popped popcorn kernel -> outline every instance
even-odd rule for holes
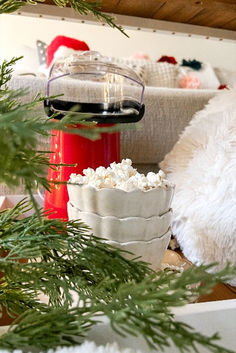
[[[73,173],[70,177],[69,183],[89,185],[99,189],[104,188],[113,188],[120,189],[126,191],[131,191],[139,189],[145,191],[155,188],[166,188],[173,185],[166,178],[165,174],[161,169],[158,173],[150,172],[145,176],[144,174],[140,174],[136,169],[132,167],[132,161],[129,159],[124,159],[119,163],[114,162],[107,168],[101,166],[95,169],[89,168],[83,170],[83,175]]]

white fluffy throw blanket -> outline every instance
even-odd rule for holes
[[[185,130],[171,152],[165,158],[160,166],[168,175],[169,179],[176,184],[176,190],[173,202],[173,231],[182,249],[185,256],[195,264],[218,262],[217,270],[222,268],[229,261],[236,265],[236,86],[233,90],[222,92],[212,99],[204,109],[196,114],[189,125]],[[236,285],[236,277],[230,284]]]

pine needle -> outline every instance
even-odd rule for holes
[[[19,318],[5,335],[0,338],[0,346],[11,349],[33,346],[44,350],[62,345],[78,344],[79,337],[86,334],[89,328],[96,323],[102,314],[108,317],[114,330],[122,335],[142,335],[152,349],[163,349],[172,342],[179,348],[180,352],[189,352],[190,348],[201,345],[216,353],[227,353],[231,351],[217,346],[218,335],[207,337],[197,332],[187,325],[175,321],[170,308],[185,304],[200,294],[208,292],[210,287],[219,281],[227,280],[236,274],[236,269],[229,266],[214,276],[206,272],[214,265],[188,269],[182,273],[167,271],[156,273],[149,269],[145,263],[123,258],[123,252],[106,244],[91,234],[89,228],[80,221],[71,221],[64,223],[59,220],[50,220],[40,215],[41,220],[35,215],[22,219],[18,218],[31,207],[29,202],[22,201],[12,209],[0,212],[0,246],[7,254],[5,258],[0,258],[0,271],[4,272],[4,277],[1,282],[0,295],[2,303],[12,315],[20,314]],[[48,305],[42,304],[36,299],[41,292],[49,297]],[[79,306],[70,308],[73,302],[72,290],[80,300]],[[202,281],[207,284],[203,286],[191,286]],[[17,262],[24,257],[28,262]]]

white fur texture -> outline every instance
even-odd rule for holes
[[[173,231],[186,257],[195,264],[218,262],[217,270],[222,269],[228,260],[236,266],[236,86],[233,90],[222,92],[212,99],[204,109],[196,114],[170,153],[166,155],[164,161],[160,163],[160,167],[167,173],[170,180],[176,184],[176,190],[172,206],[173,210]],[[236,286],[236,278],[229,283]]]

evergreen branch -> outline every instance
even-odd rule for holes
[[[208,291],[210,287],[219,281],[227,280],[236,274],[236,269],[228,266],[220,272],[214,275],[207,273],[213,265],[187,269],[183,274],[170,271],[155,273],[143,263],[124,259],[120,250],[115,249],[90,234],[88,227],[77,221],[63,223],[58,220],[44,219],[40,221],[35,215],[23,219],[17,220],[31,206],[27,203],[21,202],[13,209],[0,212],[0,247],[9,252],[6,257],[0,259],[0,269],[4,274],[5,287],[1,287],[2,295],[6,299],[7,293],[11,293],[11,300],[4,302],[10,312],[23,313],[15,326],[0,339],[0,346],[8,348],[20,348],[33,345],[41,349],[53,348],[59,345],[69,345],[78,343],[78,337],[81,333],[86,334],[87,328],[96,323],[96,317],[103,315],[107,316],[110,320],[112,327],[121,335],[142,335],[153,349],[163,349],[170,344],[170,340],[179,348],[180,352],[189,352],[190,347],[197,351],[196,345],[201,345],[208,348],[209,352],[218,353],[229,353],[230,351],[216,345],[218,335],[207,337],[194,331],[191,327],[175,320],[170,307],[183,305],[197,296]],[[40,291],[49,296],[49,306],[42,306],[35,299]],[[71,290],[77,293],[80,303],[79,307],[68,309],[73,301]],[[29,296],[32,300],[21,301],[21,307],[16,307],[11,304],[19,301],[19,287],[23,296]],[[29,262],[21,263],[16,261],[24,257]],[[191,286],[202,281],[204,286]],[[41,339],[35,340],[35,331]],[[83,322],[79,321],[83,312]],[[50,326],[56,325],[55,329]]]
[[[11,327],[7,333],[0,337],[0,347],[12,350],[16,348],[18,349],[27,347],[29,350],[37,348],[41,350],[46,351],[49,347],[54,348],[61,346],[69,346],[78,344],[78,338],[83,338],[86,334],[90,327],[96,323],[91,317],[91,313],[79,308],[67,310],[69,309],[67,307],[53,308],[41,305],[40,311],[30,310],[26,311],[18,320],[18,325]]]
[[[4,274],[7,283],[15,288],[20,287],[37,293],[40,291],[49,296],[50,303],[61,306],[64,302],[71,303],[71,295],[69,291],[73,289],[78,292],[81,298],[92,297],[108,299],[111,291],[117,289],[120,284],[132,280],[139,281],[150,271],[143,263],[135,261],[131,262],[123,258],[121,251],[101,242],[101,240],[91,235],[88,228],[83,223],[72,221],[65,223],[55,220],[51,220],[34,215],[23,219],[17,220],[30,205],[21,202],[12,210],[0,211],[0,247],[10,253],[4,258],[0,258],[0,269]],[[110,289],[101,286],[109,278]],[[15,261],[23,258],[28,259],[28,263],[19,263]],[[93,292],[94,287],[100,286],[97,292]]]
[[[170,345],[171,340],[181,353],[189,352],[192,347],[196,353],[202,351],[196,347],[203,346],[210,352],[217,353],[233,353],[232,351],[220,346],[216,342],[220,338],[218,334],[210,336],[206,336],[195,331],[189,325],[176,321],[165,302],[156,302],[155,292],[149,292],[146,287],[147,281],[151,282],[151,277],[138,285],[135,283],[123,284],[113,296],[112,300],[108,303],[91,303],[82,307],[70,309],[63,307],[58,309],[46,307],[44,311],[40,306],[40,312],[35,315],[35,311],[27,311],[19,318],[17,326],[13,325],[10,329],[0,340],[0,346],[6,348],[23,348],[33,346],[42,349],[54,348],[60,345],[70,345],[78,343],[78,337],[83,329],[80,322],[78,326],[74,325],[70,326],[68,323],[73,323],[78,324],[78,319],[84,318],[82,325],[87,325],[85,330],[98,322],[96,318],[104,314],[110,318],[113,329],[119,334],[123,336],[128,334],[136,336],[140,334],[145,338],[149,346],[153,349],[163,349]],[[39,333],[37,338],[41,337],[43,340],[36,339],[35,332]],[[56,329],[52,327],[53,323],[56,325]]]
[[[224,281],[236,275],[236,267],[227,266],[224,270],[214,275],[205,272],[214,266],[210,266],[201,266],[198,268],[193,267],[185,272],[180,273],[172,272],[160,272],[155,275],[148,275],[139,283],[132,283],[122,284],[117,292],[113,294],[111,301],[108,303],[97,303],[97,310],[105,314],[109,319],[114,330],[120,335],[125,336],[128,334],[135,336],[139,334],[143,336],[149,346],[154,349],[164,350],[164,348],[170,346],[171,340],[181,353],[189,352],[191,347],[196,352],[202,352],[196,348],[196,344],[208,348],[209,352],[234,353],[217,345],[216,341],[220,339],[218,333],[208,337],[197,332],[187,325],[183,323],[176,321],[170,309],[171,307],[184,305],[197,296],[203,293],[209,292],[209,288],[219,281]],[[190,283],[195,284],[204,280],[204,286],[190,286]]]
[[[6,283],[4,278],[1,279],[0,288],[0,311],[2,311],[4,306],[5,310],[6,309],[9,316],[16,319],[19,315],[30,309],[34,309],[38,308],[41,303],[35,299],[35,294],[28,291],[25,292],[24,290],[14,287],[10,288],[10,286]]]
[[[121,25],[117,25],[114,21],[114,19],[111,15],[101,12],[101,1],[95,1],[89,2],[85,0],[53,0],[55,4],[60,7],[65,7],[69,5],[72,8],[78,13],[86,16],[90,14],[94,15],[99,21],[107,23],[111,27],[119,30],[123,34],[128,37]],[[41,3],[46,1],[44,0],[16,0],[0,0],[0,13],[10,13],[15,11],[27,4],[34,5],[39,2]]]
[[[17,61],[24,57],[20,56],[22,57],[15,57],[10,60],[11,61],[4,60],[0,66],[0,93],[2,89],[5,89],[5,87],[4,87],[11,78],[11,75],[13,71],[13,67]],[[0,0],[0,9],[1,7],[1,3],[5,0]]]
[[[20,8],[26,4],[25,1],[21,0],[0,0],[0,14],[9,13],[11,13],[18,10]]]
[[[59,6],[65,6],[68,4],[77,12],[83,15],[87,15],[91,13],[100,21],[104,21],[110,26],[117,29],[123,34],[128,37],[123,28],[115,23],[113,17],[100,11],[101,7],[101,1],[98,1],[88,2],[84,0],[54,0],[55,4]]]

